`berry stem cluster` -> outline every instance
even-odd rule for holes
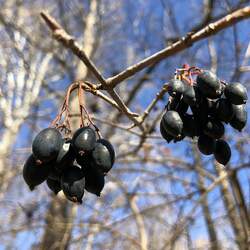
[[[37,134],[32,143],[32,153],[27,159],[23,168],[23,176],[24,180],[31,190],[45,181],[48,187],[56,194],[62,190],[66,198],[72,202],[81,203],[85,190],[95,195],[100,196],[105,184],[105,175],[112,169],[115,159],[115,152],[111,143],[107,140],[102,138],[99,130],[92,120],[83,102],[83,92],[85,88],[84,82],[81,81],[72,83],[67,90],[63,103],[57,116],[52,122],[50,127],[44,129]],[[70,123],[70,116],[71,117],[69,105],[70,96],[74,90],[77,90],[78,103],[79,107],[79,128],[72,134]]]
[[[82,127],[92,125],[95,129],[100,139],[101,135],[99,130],[91,118],[83,102],[83,93],[85,86],[84,87],[84,82],[80,81],[78,82],[73,82],[68,88],[61,108],[55,119],[51,122],[51,127],[54,127],[60,130],[65,133],[66,136],[71,134],[72,133],[71,126],[71,121],[70,119],[71,115],[69,105],[70,96],[74,90],[77,90],[78,103],[79,109],[79,121],[80,127]],[[63,120],[63,116],[64,114],[64,118]]]
[[[176,69],[175,74],[175,79],[181,80],[186,82],[188,84],[192,86],[194,83],[193,76],[199,74],[201,71],[201,69],[197,67],[193,66],[192,67],[187,64],[184,64],[182,68]]]

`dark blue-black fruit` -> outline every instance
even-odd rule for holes
[[[182,97],[178,104],[175,110],[176,111],[180,114],[185,114],[187,112],[189,105],[185,102],[183,98]]]
[[[46,128],[37,134],[37,135],[33,141],[32,146],[32,151],[35,157],[41,161],[44,162],[48,162],[52,160],[56,159],[57,156],[63,144],[63,139],[61,133],[55,128]]]
[[[163,119],[161,119],[160,126],[160,132],[163,138],[169,143],[175,138],[171,135],[169,134],[168,134],[166,130],[163,125]]]
[[[168,103],[166,107],[167,107],[167,110],[176,110],[177,106],[178,106],[181,99],[181,97],[179,94],[178,96],[170,97]]]
[[[193,87],[195,92],[196,104],[194,105],[198,106],[203,100],[203,99],[207,99],[202,93],[198,87],[196,86],[198,85],[194,85]]]
[[[178,97],[180,96],[174,96],[176,97],[171,97],[171,102],[170,100],[167,106],[167,110],[169,111],[170,110],[176,111],[180,114],[185,114],[188,109],[189,105],[183,100],[183,98]]]
[[[38,185],[45,181],[48,177],[52,167],[50,164],[46,163],[38,164],[36,158],[35,159],[34,155],[30,155],[26,161],[23,168],[23,177],[27,185],[29,186],[30,190],[32,190]]]
[[[190,107],[194,116],[195,121],[199,128],[199,132],[201,129],[201,128],[205,126],[208,120],[208,112],[207,114],[208,107],[207,109],[207,104],[203,102],[202,102],[197,106],[192,106]]]
[[[62,175],[62,171],[56,168],[54,164],[51,163],[51,168],[48,178],[55,180],[60,181]]]
[[[94,149],[96,140],[96,136],[95,132],[92,128],[88,127],[81,127],[83,128],[79,128],[74,134],[72,140],[72,144],[77,153],[81,153],[85,151],[91,151]]]
[[[115,152],[113,147],[111,143],[107,140],[103,139],[100,139],[96,142],[94,150],[92,152],[92,157],[95,164],[100,168],[102,172],[106,174],[112,167],[114,163],[115,157]]]
[[[207,113],[209,115],[213,115],[215,114],[216,106],[216,102],[215,100],[207,99],[206,97],[205,103],[206,101]]]
[[[49,189],[53,191],[56,196],[57,194],[57,193],[61,191],[61,184],[59,180],[56,180],[48,178],[46,181],[47,185],[49,188]]]
[[[213,153],[215,149],[215,140],[212,138],[206,135],[201,135],[200,137],[199,135],[197,146],[198,144],[198,148],[201,153],[205,155],[209,155]]]
[[[194,87],[190,85],[185,85],[185,89],[183,93],[183,97],[184,103],[185,101],[188,105],[193,106],[195,105],[197,100],[196,99],[196,93]]]
[[[84,194],[85,182],[85,176],[83,170],[77,166],[73,165],[65,170],[62,176],[61,181],[61,187],[64,193],[67,198],[68,199],[74,202],[82,203],[82,198]]]
[[[219,139],[220,138],[224,135],[225,129],[223,124],[219,121],[215,119],[211,118],[209,118],[203,130],[204,134],[211,137],[215,139]]]
[[[64,140],[64,142],[60,150],[56,159],[56,168],[61,171],[62,171],[69,166],[71,166],[75,160],[76,154],[71,143],[71,141],[68,141]]]
[[[83,168],[88,168],[89,166],[93,160],[92,158],[92,154],[87,152],[86,154],[86,152],[83,154],[78,154],[76,157],[76,162]]]
[[[215,99],[221,96],[222,92],[222,90],[220,82],[216,75],[210,71],[206,70],[203,70],[197,77],[197,86],[201,93],[205,96],[212,99]]]
[[[85,175],[85,188],[87,191],[96,195],[99,196],[101,195],[101,190],[102,192],[105,182],[104,175],[100,173],[100,172],[95,169],[97,168],[91,168],[90,166],[90,168],[86,170]]]
[[[176,138],[181,137],[183,128],[183,122],[178,112],[174,111],[167,111],[163,116],[162,118],[163,122],[163,126],[168,134],[169,134]]]
[[[233,110],[231,102],[227,99],[223,98],[221,98],[217,100],[215,107],[215,114],[217,119],[219,119],[219,120],[227,123],[230,122],[233,117]]]
[[[193,138],[195,136],[197,136],[197,130],[198,132],[197,125],[197,124],[195,120],[193,115],[188,114],[184,114],[181,118],[182,118],[183,124],[183,134],[186,136]]]
[[[230,125],[234,128],[241,132],[242,130],[245,126],[247,122],[247,113],[245,105],[232,105],[233,109],[233,113],[234,113],[233,117],[230,122]]]
[[[184,85],[182,81],[178,79],[172,79],[169,81],[168,88],[168,92],[170,96],[172,96],[181,95],[184,91]]]
[[[229,144],[225,141],[221,139],[219,140],[217,140],[215,144],[215,148],[214,155],[216,160],[221,164],[226,165],[229,161],[231,157],[231,150]]]
[[[240,83],[230,83],[232,84],[228,84],[225,89],[224,92],[225,95],[232,104],[238,105],[245,104],[248,99],[247,92],[246,88]]]

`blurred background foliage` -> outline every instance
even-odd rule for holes
[[[51,14],[77,40],[89,57],[93,60],[105,77],[109,77],[118,73],[129,66],[173,43],[189,32],[196,31],[232,11],[247,5],[250,1],[238,0],[192,0],[188,1],[158,0],[116,0],[67,0],[44,1],[9,0],[1,1],[0,18],[0,84],[2,93],[0,103],[0,249],[131,249],[151,250],[170,249],[248,249],[250,227],[249,210],[250,199],[249,150],[249,124],[241,134],[228,127],[226,135],[232,149],[233,156],[227,168],[215,163],[213,157],[203,157],[197,150],[195,143],[187,139],[177,144],[167,144],[159,135],[159,118],[166,104],[168,95],[154,109],[144,123],[152,126],[152,132],[141,146],[141,137],[124,129],[131,124],[127,118],[101,99],[88,93],[84,97],[87,108],[94,118],[104,137],[109,139],[115,146],[117,159],[114,167],[106,179],[106,184],[100,199],[86,192],[82,206],[71,204],[60,194],[55,197],[44,183],[31,193],[22,179],[22,169],[24,161],[31,151],[30,146],[35,134],[50,124],[62,103],[67,86],[73,81],[79,79],[95,80],[78,58],[54,40],[39,14],[43,9]],[[135,112],[142,113],[161,88],[173,75],[175,69],[186,63],[210,70],[226,81],[241,81],[249,90],[250,76],[250,20],[245,20],[210,37],[196,43],[182,52],[149,67],[118,85],[116,89],[130,109]],[[212,189],[211,186],[218,177],[223,177]],[[72,97],[72,110],[76,112],[74,102]],[[75,128],[80,125],[75,120],[74,124]]]

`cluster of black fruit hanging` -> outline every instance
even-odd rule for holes
[[[217,76],[210,71],[184,65],[184,68],[176,70],[174,79],[171,79],[167,87],[170,97],[166,107],[166,111],[161,120],[160,127],[161,135],[168,143],[173,140],[175,142],[180,141],[186,136],[193,138],[198,136],[198,147],[201,153],[208,155],[214,154],[215,159],[221,164],[226,165],[231,157],[231,150],[229,145],[226,141],[222,139],[225,132],[224,123],[229,124],[235,129],[241,132],[247,122],[247,117],[246,102],[248,98],[246,88],[240,83],[227,83],[217,78]],[[196,76],[196,80],[193,80],[194,76]]]
[[[99,196],[104,186],[106,173],[112,168],[115,160],[115,151],[109,140],[101,139],[99,131],[90,119],[88,113],[87,116],[90,123],[85,126],[82,121],[80,128],[70,137],[68,100],[70,93],[76,88],[78,88],[79,106],[81,112],[84,105],[81,103],[82,93],[81,95],[82,88],[81,84],[72,84],[67,93],[62,109],[56,119],[52,122],[52,126],[41,131],[37,134],[32,143],[32,153],[25,162],[23,169],[23,178],[31,190],[46,180],[48,186],[56,195],[61,189],[68,200],[82,204],[82,198],[84,194],[84,190]],[[66,111],[66,117],[64,123],[60,124],[61,116]],[[68,136],[63,136],[64,133]]]

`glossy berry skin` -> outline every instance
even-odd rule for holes
[[[214,139],[210,137],[205,135],[201,135],[200,137],[199,135],[198,143],[197,143],[199,151],[203,154],[205,155],[209,155],[213,154],[213,153],[215,149],[215,141]]]
[[[74,148],[77,153],[87,151],[91,151],[94,149],[96,140],[96,136],[95,132],[92,128],[88,127],[81,127],[83,128],[79,128],[74,134],[72,140],[72,144]]]
[[[201,93],[205,96],[209,98],[214,99],[218,98],[222,93],[221,86],[219,79],[216,76],[216,75],[211,72],[207,70],[203,70],[197,77],[197,86]]]
[[[61,187],[66,197],[70,200],[74,202],[82,203],[82,198],[84,194],[85,182],[85,178],[83,170],[78,167],[74,165],[65,170],[62,176],[61,181]]]
[[[163,138],[169,143],[175,138],[173,136],[168,134],[163,125],[163,119],[161,119],[160,126],[160,132]]]
[[[233,117],[234,113],[232,105],[229,100],[224,98],[220,98],[216,103],[215,108],[215,114],[217,119],[219,119],[219,120],[227,123],[230,122]]]
[[[225,89],[224,92],[225,95],[232,104],[238,105],[245,104],[248,99],[247,92],[246,88],[240,83],[230,83],[232,84],[228,84]]]
[[[187,85],[186,84],[185,89],[183,94],[183,98],[184,102],[186,102],[188,105],[193,106],[196,104],[196,94],[193,86]]]
[[[177,79],[171,79],[168,86],[168,92],[170,96],[174,96],[181,95],[184,91],[184,85],[182,81]]]
[[[233,109],[234,116],[233,117],[230,122],[230,125],[234,128],[241,132],[242,130],[245,126],[247,122],[247,113],[245,105],[232,105]]]
[[[100,196],[102,191],[104,187],[105,181],[104,175],[99,172],[96,168],[97,167],[89,167],[85,172],[85,189],[89,192],[98,196]]]
[[[111,143],[107,140],[103,139],[100,139],[96,142],[94,150],[92,152],[92,158],[95,164],[100,168],[102,172],[106,174],[108,172],[109,172],[112,167],[114,163],[115,157],[115,152],[113,147]]]
[[[215,144],[215,148],[214,155],[216,160],[221,164],[226,165],[229,161],[231,157],[231,150],[229,144],[225,141],[221,139],[219,140],[217,140]]]
[[[48,177],[52,167],[54,167],[47,163],[39,164],[38,165],[36,158],[33,156],[35,155],[30,155],[26,161],[23,168],[23,177],[27,185],[29,186],[30,190],[34,190],[35,187],[45,181]]]
[[[163,126],[168,134],[172,135],[175,138],[181,137],[182,132],[183,128],[183,122],[178,112],[174,111],[167,111],[162,118],[163,122]]]
[[[43,162],[48,162],[54,160],[57,156],[61,148],[63,143],[63,139],[61,133],[55,128],[46,128],[37,134],[37,135],[33,141],[32,146],[32,151],[35,157]]]
[[[219,121],[215,119],[210,118],[207,122],[203,130],[206,135],[211,137],[215,139],[219,139],[220,138],[224,135],[225,129],[223,124]]]
[[[64,169],[72,165],[75,159],[76,155],[76,154],[71,143],[71,141],[68,141],[64,140],[64,142],[60,150],[56,159],[56,169],[57,169],[60,171],[66,170]]]
[[[57,193],[61,191],[61,185],[60,181],[48,178],[46,181],[47,185],[49,188],[49,189],[53,191],[56,196],[57,194]]]

